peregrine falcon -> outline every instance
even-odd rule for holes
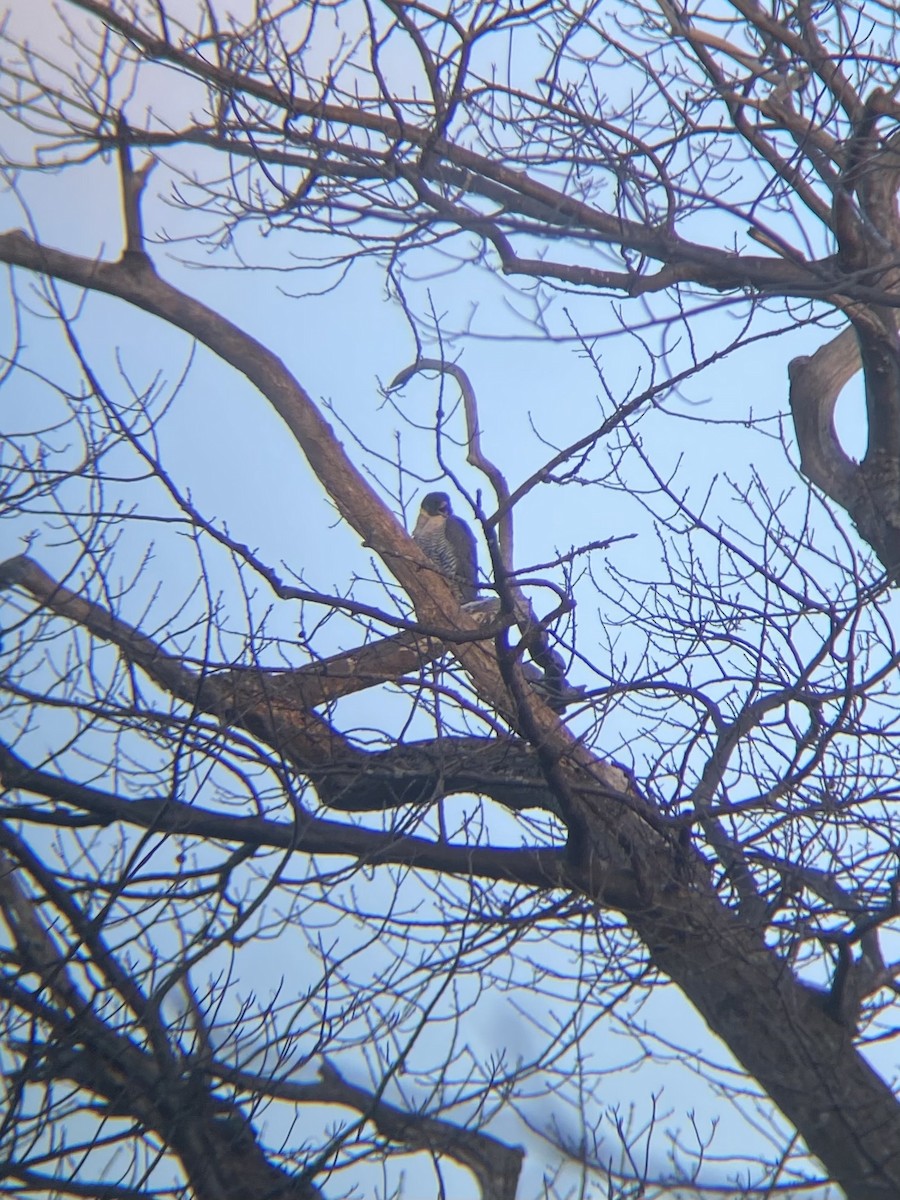
[[[445,493],[433,492],[424,497],[412,537],[447,579],[459,602],[464,604],[477,598],[477,555],[475,538],[466,523],[452,513],[449,496]]]

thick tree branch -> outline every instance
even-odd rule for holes
[[[445,1154],[470,1170],[477,1180],[483,1200],[515,1200],[524,1154],[520,1148],[507,1146],[483,1131],[470,1129],[424,1113],[406,1111],[345,1080],[332,1064],[325,1061],[319,1071],[320,1081],[312,1083],[294,1083],[287,1079],[261,1079],[248,1073],[216,1064],[213,1072],[226,1080],[276,1098],[303,1104],[326,1104],[347,1107],[364,1116],[386,1138],[412,1150],[424,1150],[434,1154]]]
[[[313,779],[322,802],[343,811],[380,811],[410,804],[430,803],[451,793],[474,792],[488,795],[513,810],[538,807],[559,813],[558,806],[527,744],[513,739],[448,738],[435,742],[398,746],[383,752],[364,752],[351,744],[311,708],[419,668],[445,650],[442,642],[405,633],[290,671],[268,672],[254,666],[197,674],[183,659],[168,652],[112,613],[56,582],[31,559],[24,556],[0,564],[0,588],[15,585],[25,590],[45,609],[70,620],[119,648],[130,663],[139,667],[170,695],[213,717],[244,728]]]
[[[292,823],[252,816],[236,817],[178,801],[168,797],[132,799],[102,791],[29,766],[8,748],[0,746],[0,779],[7,790],[22,790],[94,815],[100,825],[120,822],[142,828],[263,849],[270,848],[350,858],[369,865],[384,863],[482,878],[516,885],[573,888],[586,886],[586,878],[567,863],[562,849],[535,850],[485,849],[436,842],[392,832],[386,833],[303,814]],[[610,872],[604,878],[604,897],[613,906],[628,906],[639,902],[630,871]],[[6,813],[29,819],[27,807]]]
[[[861,536],[875,551],[889,575],[895,576],[900,568],[900,451],[891,445],[900,437],[900,421],[893,415],[900,392],[900,351],[897,344],[896,319],[891,315],[889,328],[858,310],[851,325],[810,356],[795,358],[790,365],[790,403],[804,475],[851,516]],[[835,408],[842,389],[857,372],[865,369],[869,432],[868,450],[861,464],[853,461],[841,448],[834,422]],[[866,349],[861,353],[861,339]]]
[[[26,1048],[25,1075],[29,1080],[66,1077],[88,1092],[105,1099],[112,1114],[120,1113],[140,1120],[176,1151],[199,1200],[318,1200],[322,1193],[311,1185],[299,1191],[289,1175],[268,1162],[248,1122],[240,1118],[241,1137],[236,1136],[234,1123],[221,1120],[221,1106],[195,1073],[169,1072],[170,1055],[158,1051],[159,1036],[147,1002],[138,1006],[155,1054],[139,1048],[132,1039],[106,1023],[71,981],[70,954],[62,954],[41,919],[40,910],[18,880],[23,869],[8,853],[0,851],[0,911],[11,931],[24,976],[36,973],[54,1006],[42,1005],[45,1018],[56,1032],[53,1042],[40,1047],[32,1041]],[[15,1002],[18,985],[11,974],[7,982],[0,982],[0,994]],[[93,961],[94,970],[105,966],[102,956]],[[14,834],[4,839],[15,842]]]

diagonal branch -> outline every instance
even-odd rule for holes
[[[477,1180],[483,1200],[515,1200],[524,1154],[522,1148],[509,1146],[481,1130],[472,1129],[420,1112],[405,1111],[348,1082],[330,1062],[326,1061],[320,1066],[318,1082],[302,1083],[261,1077],[216,1063],[215,1073],[228,1081],[278,1099],[304,1104],[328,1104],[351,1108],[373,1123],[381,1135],[412,1150],[423,1150],[448,1156],[471,1171]]]
[[[323,718],[311,711],[314,707],[415,670],[445,651],[443,643],[406,632],[291,671],[268,672],[257,667],[238,667],[201,674],[110,611],[59,584],[31,559],[21,556],[0,565],[0,588],[16,585],[28,592],[43,608],[82,626],[95,636],[116,646],[130,663],[142,669],[166,693],[211,716],[243,728],[312,779],[322,802],[342,811],[381,811],[405,805],[429,803],[449,794],[474,792],[489,796],[514,811],[537,807],[558,813],[558,806],[528,745],[516,739],[449,738],[374,752],[357,749]]]

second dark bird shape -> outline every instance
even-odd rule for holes
[[[424,497],[412,536],[414,540],[447,579],[461,605],[477,598],[477,551],[475,538],[467,524],[453,513],[449,496],[441,492],[432,492]]]

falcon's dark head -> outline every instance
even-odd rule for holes
[[[421,511],[430,517],[450,515],[452,511],[451,506],[450,499],[447,493],[439,492],[434,492],[426,495],[421,502]]]

